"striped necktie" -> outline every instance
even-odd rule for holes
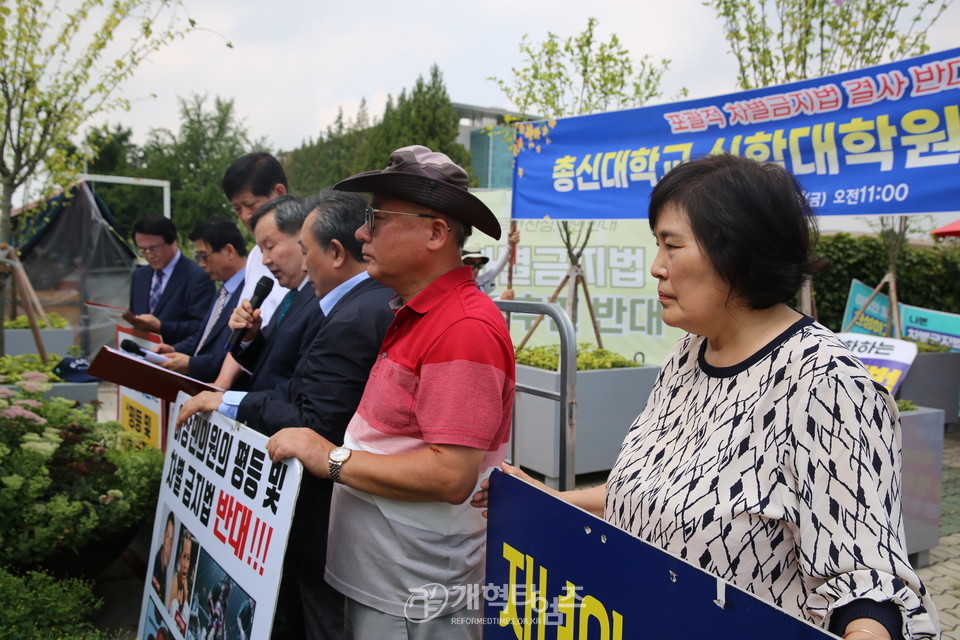
[[[162,291],[162,285],[164,274],[163,270],[155,270],[153,276],[153,281],[151,287],[149,296],[148,309],[150,314],[154,313]]]
[[[214,308],[209,318],[205,329],[200,341],[199,341],[195,350],[194,355],[198,354],[208,338],[222,311],[226,304],[229,294],[225,286],[221,286]]]

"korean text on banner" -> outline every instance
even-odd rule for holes
[[[708,629],[711,639],[742,639],[744,629],[764,629],[771,636],[811,640],[835,637],[738,589],[680,559],[650,545],[609,524],[514,477],[495,471],[491,476],[485,584],[467,597],[477,601],[476,611],[483,611],[484,638],[587,637],[588,629],[605,638],[676,638],[678,620],[695,620],[699,629]]]
[[[960,197],[960,181],[955,180],[960,157],[960,48],[889,64],[763,89],[665,105],[521,124],[516,137],[513,212],[514,219],[620,219],[645,218],[650,190],[667,171],[680,162],[708,154],[726,153],[780,163],[801,180],[818,215],[874,215],[955,211]]]
[[[904,377],[915,359],[917,352],[917,345],[909,341],[860,333],[841,333],[836,334],[862,362],[874,381],[884,386],[892,395],[896,394]]]
[[[168,638],[267,638],[270,634],[287,540],[302,475],[302,466],[295,458],[273,464],[266,453],[266,437],[213,411],[208,417],[197,413],[180,430],[170,430],[142,605],[139,637],[158,637],[161,627]],[[174,416],[189,397],[182,392],[171,410]]]

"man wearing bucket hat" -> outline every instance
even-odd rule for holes
[[[513,231],[508,234],[506,246],[492,266],[484,270],[490,258],[482,253],[479,247],[473,244],[466,244],[461,251],[461,258],[465,266],[470,267],[472,275],[476,282],[479,289],[491,296],[496,286],[496,279],[500,273],[509,261],[510,257],[519,241],[519,231]],[[507,300],[515,300],[515,294],[513,290],[508,288],[500,294],[500,299]]]
[[[370,275],[398,293],[391,303],[396,312],[341,448],[306,429],[282,429],[266,445],[273,461],[295,455],[312,474],[335,481],[327,555],[326,581],[346,596],[346,636],[356,638],[406,638],[408,627],[422,638],[480,638],[481,628],[468,619],[480,616],[478,597],[468,597],[483,580],[485,523],[467,501],[480,481],[505,458],[514,394],[514,352],[501,312],[477,287],[461,259],[461,250],[473,227],[497,239],[501,228],[493,213],[467,190],[468,175],[445,155],[418,145],[395,150],[386,169],[358,174],[336,184],[333,189],[373,193],[365,223],[357,232]]]

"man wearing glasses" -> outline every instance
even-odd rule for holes
[[[485,521],[467,502],[481,481],[505,458],[514,396],[514,350],[502,315],[489,297],[480,291],[461,260],[461,250],[473,227],[499,240],[502,231],[494,214],[467,190],[468,174],[445,155],[418,145],[395,150],[386,169],[358,174],[336,184],[334,190],[373,193],[364,224],[356,232],[370,276],[399,294],[390,302],[395,313],[341,447],[309,429],[288,428],[272,436],[267,447],[273,461],[296,456],[312,474],[334,481],[325,577],[328,583],[346,596],[345,627],[347,638],[407,638],[410,630],[418,637],[479,638],[482,630],[475,620],[481,614],[466,595],[483,583]]]
[[[137,268],[132,276],[129,312],[123,318],[136,328],[160,334],[166,343],[176,343],[202,330],[206,317],[216,293],[214,283],[199,265],[182,255],[177,246],[177,231],[173,222],[161,216],[151,215],[138,219],[133,228],[134,244],[148,264]]]
[[[247,252],[245,240],[234,221],[223,217],[214,217],[197,225],[190,235],[195,247],[195,257],[208,276],[217,282],[222,283],[216,297],[206,310],[203,327],[185,339],[172,344],[165,342],[157,347],[156,351],[170,358],[160,366],[205,382],[211,382],[217,377],[226,353],[225,347],[232,331],[228,325],[229,314],[239,303],[243,286]]]

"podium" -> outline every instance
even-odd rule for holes
[[[146,350],[153,350],[162,340],[159,334],[142,332],[118,324],[116,332],[116,348],[103,346],[91,362],[88,372],[93,376],[118,384],[118,420],[125,430],[139,435],[141,447],[153,446],[164,451],[167,442],[166,433],[170,421],[169,408],[181,390],[192,396],[204,390],[218,390],[216,387],[150,363],[139,357],[121,350],[119,346],[123,340],[132,340]]]

